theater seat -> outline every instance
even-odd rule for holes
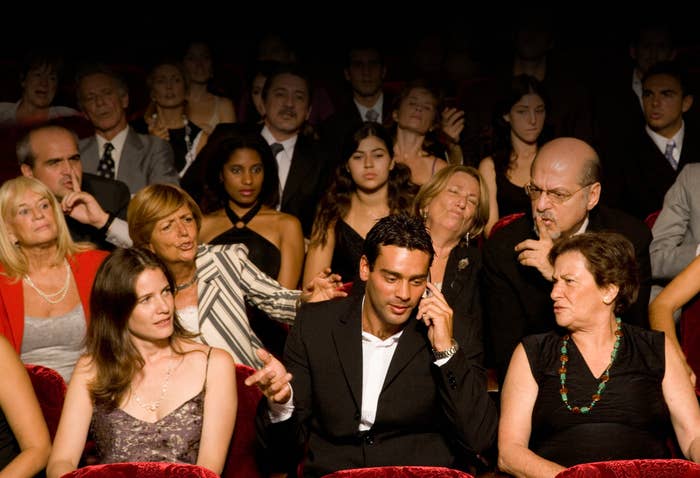
[[[63,475],[62,478],[218,478],[219,476],[214,472],[206,468],[195,465],[173,463],[155,462],[149,462],[147,463],[121,463],[94,465],[83,467]]]
[[[263,474],[259,471],[255,458],[256,436],[255,420],[258,403],[262,396],[262,393],[257,386],[248,387],[244,384],[244,380],[256,371],[253,368],[242,364],[236,364],[236,377],[238,401],[238,406],[234,432],[231,442],[222,478],[262,478]]]
[[[49,431],[51,440],[53,441],[58,426],[67,388],[63,377],[55,370],[45,366],[33,364],[24,364],[29,376]]]
[[[362,468],[343,470],[326,475],[321,478],[474,478],[471,474],[457,470],[441,467],[419,466],[387,466],[385,467],[380,467]]]
[[[500,229],[514,221],[524,216],[526,213],[520,212],[518,213],[513,213],[502,217],[497,220],[492,227],[490,232],[489,237],[492,237],[496,231]]]
[[[700,465],[686,460],[676,459],[640,459],[638,460],[623,460],[580,464],[566,469],[558,474],[555,478],[653,478],[700,478]]]

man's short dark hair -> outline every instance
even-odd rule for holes
[[[689,88],[689,83],[687,80],[686,73],[682,66],[676,61],[671,60],[667,61],[660,61],[651,66],[641,80],[643,86],[650,77],[658,75],[666,75],[670,76],[678,81],[681,88],[682,97],[692,94]]]
[[[281,63],[273,64],[268,76],[264,84],[261,94],[261,96],[264,102],[267,98],[272,84],[276,77],[287,74],[299,77],[304,80],[307,89],[309,105],[311,103],[312,91],[312,85],[310,77],[307,71],[298,63],[291,63],[287,64]]]
[[[380,252],[380,246],[395,246],[412,250],[422,251],[429,255],[431,265],[434,254],[433,244],[422,219],[404,214],[388,215],[379,220],[368,233],[363,245],[363,254],[367,260],[371,271]]]

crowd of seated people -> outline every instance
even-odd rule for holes
[[[387,82],[392,65],[378,41],[349,41],[336,73],[346,81],[336,93],[295,53],[275,60],[261,54],[251,69],[245,97],[228,97],[215,66],[223,60],[212,42],[198,39],[144,67],[141,88],[151,102],[131,106],[128,84],[107,62],[76,62],[72,81],[62,74],[60,57],[32,53],[21,66],[21,98],[0,104],[3,160],[10,165],[0,186],[0,352],[8,357],[4,378],[22,399],[21,408],[0,391],[0,468],[28,477],[43,469],[57,478],[88,463],[167,461],[190,463],[223,474],[238,405],[233,363],[253,369],[245,383],[263,395],[256,417],[260,471],[314,477],[346,468],[418,465],[453,468],[476,474],[553,477],[567,467],[595,461],[678,457],[700,462],[700,407],[693,389],[697,372],[686,358],[678,312],[698,295],[698,213],[692,80],[672,48],[650,61],[639,38],[631,58],[639,63],[628,91],[640,116],[616,134],[599,97],[583,76],[577,85],[561,74],[549,17],[535,9],[515,31],[512,58],[481,80],[448,93],[437,71],[405,71],[399,82]],[[55,369],[69,385],[63,415],[52,446],[21,363]],[[72,94],[58,96],[67,106],[52,105],[63,81]],[[653,228],[642,220],[659,213]],[[318,101],[331,108],[313,112]],[[621,444],[620,433],[636,437]],[[95,444],[86,460],[86,441]]]

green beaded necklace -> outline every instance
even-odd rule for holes
[[[592,396],[592,402],[587,406],[579,407],[570,405],[568,401],[566,384],[566,380],[568,356],[568,343],[570,339],[569,333],[563,337],[562,345],[560,349],[561,353],[560,359],[561,363],[559,370],[561,387],[560,392],[562,401],[568,410],[576,414],[589,414],[600,398],[605,389],[610,377],[609,372],[616,358],[623,334],[621,328],[621,319],[617,316],[616,321],[617,327],[615,333],[616,338],[611,355],[611,361],[601,376],[596,392]]]

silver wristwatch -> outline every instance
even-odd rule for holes
[[[444,351],[439,351],[432,349],[433,354],[435,359],[438,360],[448,358],[454,355],[458,351],[459,347],[458,343],[452,338],[452,346]]]

